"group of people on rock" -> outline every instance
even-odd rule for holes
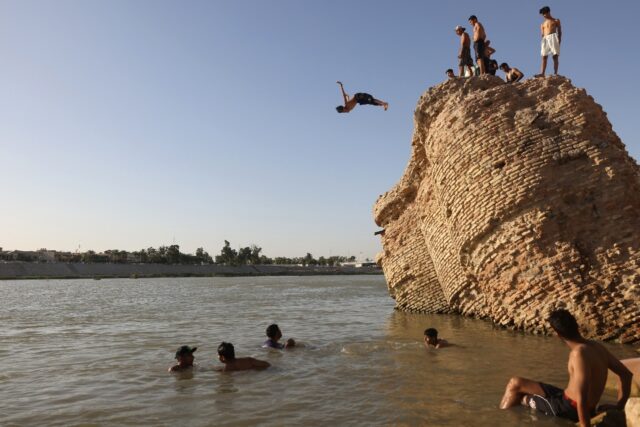
[[[497,61],[491,57],[496,51],[491,45],[484,27],[475,15],[471,15],[468,20],[473,29],[473,47],[475,55],[475,64],[471,56],[471,38],[464,27],[457,25],[454,30],[460,38],[460,46],[458,54],[459,64],[459,77],[489,74],[495,75],[498,69],[502,70],[505,74],[505,80],[509,83],[520,81],[524,76],[521,71],[505,62],[499,65]],[[548,56],[552,55],[554,66],[554,74],[558,73],[560,46],[562,35],[562,30],[560,20],[553,17],[549,7],[545,6],[538,12],[543,16],[544,20],[540,27],[541,35],[541,52],[542,60],[540,73],[536,77],[545,76]],[[453,69],[447,69],[446,73],[449,78],[456,78]]]
[[[476,15],[472,15],[467,19],[473,29],[472,39],[464,27],[457,25],[454,30],[460,38],[460,46],[458,54],[459,64],[458,77],[468,77],[487,74],[495,75],[498,70],[502,70],[505,74],[505,80],[509,83],[514,83],[524,79],[524,74],[518,68],[510,66],[506,61],[499,65],[497,60],[493,59],[492,55],[496,52],[487,36],[484,26],[480,23]],[[544,19],[540,27],[541,35],[541,52],[542,60],[540,73],[534,77],[541,77],[545,75],[546,71],[548,56],[552,55],[554,67],[554,73],[558,74],[560,47],[562,36],[561,20],[552,17],[550,8],[546,6],[538,10]],[[356,105],[371,105],[383,107],[386,112],[389,103],[378,99],[367,93],[355,93],[352,98],[346,93],[342,83],[338,80],[344,104],[336,107],[337,113],[348,113],[354,109]],[[446,70],[446,75],[451,79],[457,78],[452,68]],[[475,55],[475,64],[471,54],[471,40],[473,40],[473,47]]]
[[[569,419],[580,423],[580,426],[588,426],[591,418],[598,412],[615,408],[623,411],[631,390],[633,374],[628,367],[640,372],[640,359],[631,359],[621,362],[599,343],[585,339],[580,333],[576,319],[568,310],[558,309],[549,314],[548,322],[557,335],[570,349],[568,365],[569,381],[565,389],[541,382],[513,376],[508,383],[499,406],[504,409],[519,405],[523,405],[546,414]],[[271,366],[268,362],[250,357],[236,357],[233,344],[223,341],[218,347],[218,358],[225,366],[215,369],[221,371],[262,370]],[[290,338],[285,343],[281,343],[282,333],[277,324],[270,324],[266,330],[267,339],[261,347],[279,350],[296,347],[296,341]],[[181,372],[194,368],[194,353],[198,348],[184,345],[175,352],[177,363],[168,370],[171,372]],[[608,369],[618,376],[618,401],[614,404],[598,405],[604,391],[607,380]],[[424,346],[428,349],[440,349],[454,345],[438,337],[438,331],[432,327],[424,331]]]

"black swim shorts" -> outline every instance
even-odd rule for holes
[[[474,42],[474,48],[476,61],[481,58],[485,58],[485,43],[484,39],[481,39]]]
[[[474,64],[471,56],[470,49],[468,46],[462,48],[461,57],[459,61],[459,66],[473,66]]]
[[[359,105],[376,105],[373,96],[369,94],[365,93],[354,93],[354,98]]]
[[[536,395],[532,395],[528,403],[530,407],[548,415],[565,418],[578,423],[578,415],[576,407],[573,405],[571,400],[565,396],[564,390],[554,386],[540,382],[540,385],[544,392],[544,396]]]

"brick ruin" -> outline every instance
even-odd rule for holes
[[[377,200],[374,209],[375,222],[384,229],[382,236],[383,252],[377,256],[398,309],[432,313],[455,313],[489,319],[499,325],[536,333],[549,333],[545,317],[554,308],[565,307],[575,315],[586,337],[632,343],[640,340],[640,169],[612,128],[602,108],[586,92],[562,77],[533,78],[518,84],[506,84],[495,76],[449,80],[428,90],[421,96],[415,111],[411,158],[399,183]]]

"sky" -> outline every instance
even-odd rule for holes
[[[640,159],[639,78],[640,60],[635,32],[640,1],[606,2],[588,0],[547,3],[532,1],[484,1],[480,10],[477,2],[374,1],[230,0],[226,1],[98,0],[0,0],[0,168],[3,190],[0,199],[0,247],[6,249],[133,250],[177,243],[185,253],[203,247],[215,256],[227,239],[234,248],[257,244],[267,256],[342,255],[373,258],[381,249],[371,211],[378,196],[396,185],[409,159],[414,109],[422,92],[444,80],[447,67],[456,69],[458,40],[452,29],[474,13],[485,26],[497,60],[518,67],[528,78],[539,71],[539,8],[548,4],[564,28],[559,72],[586,89],[605,110],[633,158]],[[336,80],[342,80],[348,93],[367,92],[390,103],[389,111],[367,105],[346,115],[334,111],[341,99]]]

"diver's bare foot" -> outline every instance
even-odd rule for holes
[[[388,105],[388,103],[384,103],[383,106],[384,110],[387,111],[389,103]]]
[[[537,78],[540,77],[545,77],[545,74],[536,74],[533,76]]]

